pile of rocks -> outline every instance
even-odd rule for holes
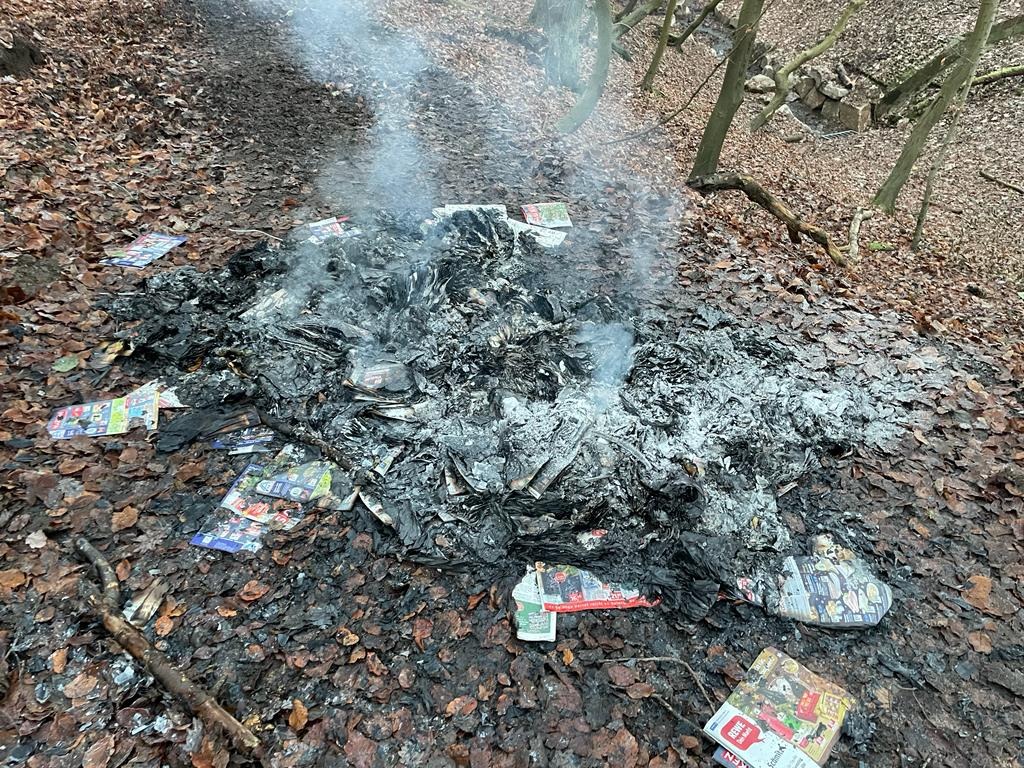
[[[866,131],[872,122],[872,104],[868,95],[859,92],[841,64],[835,66],[815,63],[802,68],[796,77],[791,78],[791,89],[787,101],[799,100],[811,110],[820,111],[825,119],[838,123],[845,129],[859,132]],[[774,74],[776,67],[781,67],[785,63],[768,60],[761,73],[750,78],[745,86],[748,91],[755,93],[769,93],[775,90]]]

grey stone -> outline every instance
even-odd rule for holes
[[[833,99],[828,99],[823,105],[821,110],[822,114],[826,119],[834,121],[838,120],[840,109],[840,102]]]
[[[812,78],[806,76],[799,79],[794,89],[798,96],[798,97],[802,98],[815,88],[815,84]]]
[[[823,83],[835,80],[836,76],[831,66],[820,64],[813,64],[806,67],[804,71],[814,80],[815,84],[819,86]]]
[[[772,78],[762,74],[751,77],[745,84],[745,90],[755,93],[767,93],[774,90],[775,84]]]
[[[802,97],[803,103],[808,107],[813,110],[817,109],[822,106],[826,99],[826,97],[816,88],[812,88],[807,94]]]
[[[827,97],[831,99],[840,100],[846,97],[850,92],[848,89],[835,82],[829,82],[820,86],[821,92]]]
[[[866,102],[862,103],[853,103],[845,101],[840,103],[839,114],[839,119],[842,126],[846,129],[855,131],[859,133],[867,130],[871,123],[871,104]]]

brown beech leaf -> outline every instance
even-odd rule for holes
[[[993,647],[990,636],[983,632],[972,632],[968,634],[968,639],[971,645],[976,652],[984,654],[988,654],[992,651]]]
[[[292,709],[287,722],[294,732],[299,732],[304,728],[308,720],[308,709],[300,699],[294,699]]]
[[[114,737],[110,734],[102,734],[86,751],[82,760],[82,768],[105,768],[108,764],[113,754],[115,743]]]
[[[642,699],[650,697],[654,693],[654,689],[651,684],[644,682],[637,682],[628,686],[626,690],[627,695],[633,699]]]
[[[636,675],[635,671],[622,665],[613,665],[606,668],[606,671],[612,683],[617,686],[622,687],[627,687],[633,684],[636,680]]]
[[[10,589],[14,589],[22,585],[26,582],[26,577],[24,573],[19,570],[13,569],[0,570],[0,587]]]
[[[135,507],[130,506],[126,506],[112,515],[111,524],[112,533],[127,529],[132,527],[137,523],[139,512]]]
[[[968,578],[966,588],[964,591],[964,597],[967,602],[980,610],[984,611],[989,609],[989,602],[992,589],[992,579],[983,575],[973,575]]]
[[[469,715],[477,708],[478,704],[477,700],[471,696],[466,695],[457,697],[449,702],[446,707],[445,712],[448,717],[453,717],[457,715]]]
[[[265,595],[270,591],[270,587],[255,580],[249,580],[239,592],[239,597],[246,602],[251,602],[257,600]]]
[[[157,635],[163,637],[168,635],[174,628],[173,620],[169,616],[163,615],[156,619],[154,626],[155,631]]]

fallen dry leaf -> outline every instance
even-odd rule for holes
[[[39,549],[44,548],[48,540],[45,534],[42,530],[37,530],[26,537],[25,542],[31,549]]]
[[[139,512],[135,507],[127,506],[112,515],[111,524],[112,533],[127,529],[132,527],[137,523]]]
[[[644,682],[637,682],[628,686],[626,690],[627,695],[633,699],[642,699],[650,697],[654,693],[654,689],[651,684]]]
[[[606,671],[612,683],[617,686],[622,687],[627,687],[636,681],[636,675],[635,671],[622,665],[613,665],[606,668]]]
[[[174,626],[173,620],[169,616],[163,615],[156,619],[154,626],[155,631],[157,635],[163,637],[168,635],[173,630]]]
[[[69,698],[80,698],[85,696],[92,692],[96,687],[98,683],[97,678],[88,674],[83,672],[76,677],[62,688],[64,695]]]
[[[239,592],[239,597],[246,602],[251,602],[257,600],[265,595],[270,591],[270,587],[255,580],[249,580]]]
[[[972,575],[967,581],[966,589],[964,591],[964,597],[967,602],[976,608],[983,611],[988,610],[990,597],[992,588],[992,582],[991,578],[981,575]]]
[[[985,632],[972,632],[968,634],[968,640],[975,651],[980,653],[987,654],[991,652],[993,648],[991,638]]]
[[[57,650],[50,654],[49,660],[54,673],[61,674],[66,667],[67,661],[68,649],[65,647]]]
[[[110,734],[103,734],[87,749],[82,760],[82,768],[105,768],[108,764],[114,752],[115,742],[114,737]]]
[[[24,573],[16,569],[8,569],[4,570],[0,570],[0,586],[9,589],[14,589],[23,585],[26,581],[26,577]]]
[[[474,697],[466,695],[460,696],[450,701],[446,707],[445,712],[447,717],[453,717],[457,715],[467,715],[476,710],[478,703]]]
[[[294,732],[299,732],[304,728],[308,719],[308,709],[300,699],[294,699],[292,709],[287,722]]]

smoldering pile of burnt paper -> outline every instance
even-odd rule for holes
[[[822,452],[857,443],[882,443],[899,429],[890,399],[772,340],[771,333],[743,328],[716,310],[699,306],[685,325],[661,308],[593,294],[586,285],[551,284],[550,260],[586,259],[568,245],[560,252],[547,251],[497,217],[467,210],[421,228],[386,217],[322,244],[297,241],[236,254],[223,271],[199,275],[188,268],[150,280],[143,294],[121,300],[120,313],[145,320],[138,327],[140,355],[159,361],[186,401],[196,406],[247,398],[283,422],[303,425],[350,458],[354,468],[335,484],[368,483],[396,529],[405,556],[438,565],[504,568],[538,559],[586,566],[679,600],[696,616],[740,562],[790,549],[790,534],[776,510],[775,490],[813,468]],[[390,461],[383,475],[369,470]]]

